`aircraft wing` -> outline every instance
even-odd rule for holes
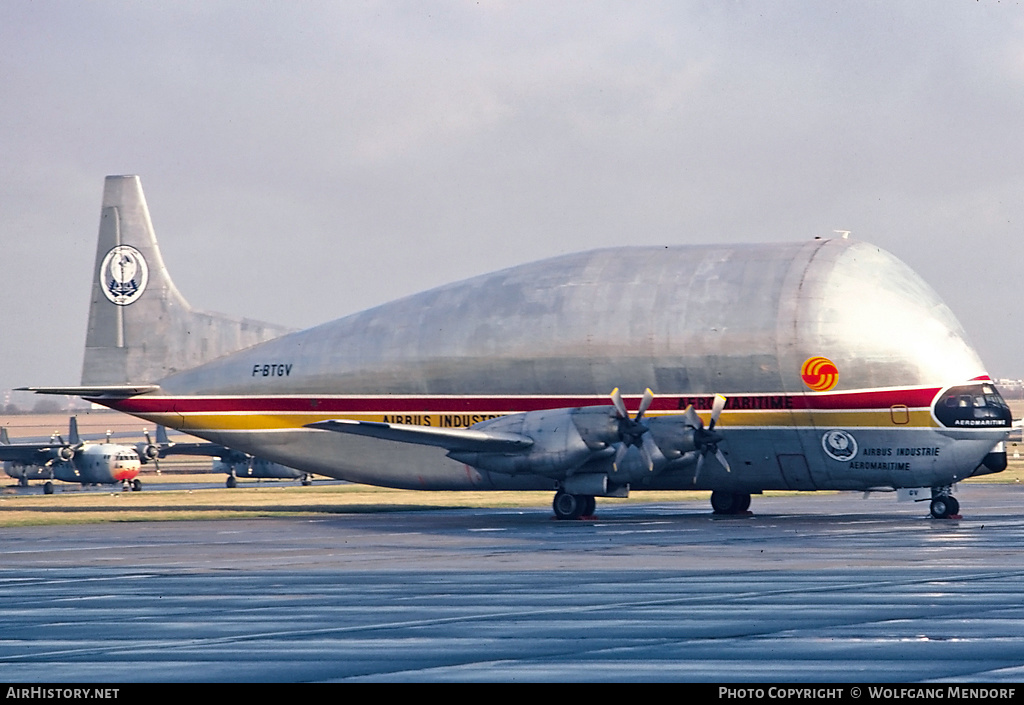
[[[526,450],[534,444],[533,440],[525,436],[504,432],[492,432],[469,429],[440,429],[431,427],[340,419],[334,419],[308,424],[306,427],[407,443],[440,447],[452,451],[488,453],[508,453]]]
[[[0,446],[0,461],[10,461],[23,464],[30,464],[36,462],[38,452],[43,449],[39,446],[19,445],[14,446]]]
[[[53,455],[47,451],[60,449],[61,445],[56,443],[38,444],[25,443],[21,444],[0,445],[0,461],[9,461],[22,464],[45,464]]]

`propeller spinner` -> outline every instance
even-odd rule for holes
[[[618,431],[622,442],[617,451],[612,465],[617,469],[631,445],[638,448],[648,471],[652,471],[654,467],[654,458],[652,445],[657,446],[648,433],[649,429],[642,421],[654,398],[654,394],[650,388],[646,389],[635,417],[631,419],[618,387],[611,392],[611,397],[617,413],[619,424]]]
[[[161,474],[161,470],[159,461],[161,448],[159,444],[154,444],[147,429],[144,427],[143,432],[145,443],[136,443],[136,450],[143,464],[152,461],[155,466],[156,474]],[[158,443],[160,442],[158,437]]]

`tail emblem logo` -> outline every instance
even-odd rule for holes
[[[804,362],[801,369],[801,376],[805,385],[815,392],[824,392],[833,389],[838,382],[839,375],[837,367],[832,361],[824,357],[811,357]]]
[[[134,302],[142,295],[148,282],[148,264],[140,252],[132,246],[120,245],[111,249],[104,258],[100,267],[99,280],[104,293],[108,300],[116,305],[125,306]]]

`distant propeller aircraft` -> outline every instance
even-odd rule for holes
[[[227,488],[235,488],[239,478],[252,479],[291,479],[300,480],[303,486],[311,485],[312,479],[311,474],[257,457],[215,443],[171,442],[163,425],[157,427],[157,457],[163,458],[172,455],[183,455],[209,457],[214,458],[212,472],[227,474],[226,484]]]
[[[138,491],[142,489],[141,481],[137,478],[141,464],[139,453],[135,447],[111,443],[109,437],[106,442],[98,443],[82,440],[78,432],[77,418],[70,417],[68,442],[55,433],[49,442],[39,443],[11,443],[6,427],[0,430],[0,461],[4,461],[4,470],[9,476],[18,480],[21,486],[27,486],[32,479],[44,479],[44,492],[51,495],[54,490],[53,480],[83,484],[122,484],[123,488]]]
[[[549,489],[559,519],[593,514],[597,497],[622,497],[635,490],[705,489],[716,513],[746,512],[752,495],[768,490],[886,490],[926,487],[933,517],[957,515],[953,486],[967,477],[1004,470],[1011,414],[956,319],[931,288],[901,261],[876,247],[844,237],[796,243],[609,248],[548,259],[457,282],[302,331],[193,311],[175,288],[162,262],[138,176],[110,176],[104,191],[82,386],[28,388],[41,393],[72,394],[273,462],[349,481],[426,490]],[[649,390],[632,396],[608,390]]]

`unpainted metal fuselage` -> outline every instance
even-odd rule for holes
[[[990,453],[1006,437],[1010,415],[952,313],[914,272],[888,253],[866,243],[838,239],[789,244],[657,247],[596,250],[527,264],[435,289],[304,331],[292,333],[158,380],[156,391],[125,399],[95,398],[113,408],[307,472],[385,486],[441,490],[555,488],[558,477],[488,472],[450,459],[444,449],[305,428],[309,423],[338,418],[460,429],[509,413],[607,404],[611,388],[620,387],[632,409],[647,386],[657,394],[648,416],[679,414],[690,404],[707,420],[715,393],[729,397],[718,426],[731,470],[708,462],[695,483],[696,454],[690,453],[632,484],[633,489],[695,488],[747,492],[775,489],[856,489],[948,486],[973,474],[1001,469]],[[824,358],[835,379],[807,367],[814,358]],[[606,472],[606,459],[579,472]]]

